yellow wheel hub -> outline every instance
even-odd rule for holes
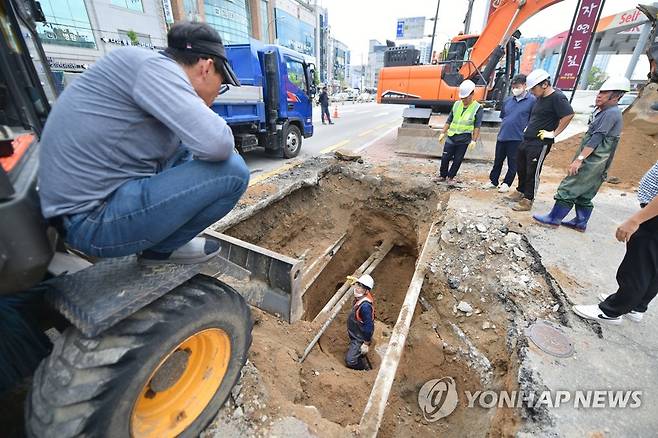
[[[147,382],[142,389],[134,405],[131,418],[131,435],[136,438],[151,437],[173,437],[180,434],[196,420],[214,396],[222,382],[228,367],[231,354],[230,338],[224,330],[214,328],[204,330],[193,335],[182,342],[163,359],[151,374]]]

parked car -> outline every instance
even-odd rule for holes
[[[372,94],[365,92],[359,95],[357,99],[358,102],[371,102],[374,100],[374,96]]]
[[[623,111],[629,106],[637,99],[638,95],[637,93],[626,93],[620,100],[618,104],[619,107],[621,111]]]

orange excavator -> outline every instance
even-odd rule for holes
[[[443,52],[442,60],[430,65],[394,66],[382,68],[379,75],[377,102],[382,103],[413,105],[417,108],[431,108],[435,113],[448,109],[458,97],[458,87],[463,80],[470,79],[476,84],[475,97],[487,107],[497,109],[506,95],[510,79],[515,73],[516,61],[519,55],[515,42],[520,36],[519,27],[533,15],[563,0],[502,0],[499,7],[490,16],[487,24],[480,35],[459,35],[454,37]]]

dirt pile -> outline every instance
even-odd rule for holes
[[[646,171],[658,161],[658,112],[649,108],[653,103],[658,102],[658,84],[649,84],[644,89],[641,95],[631,107],[624,114],[624,127],[612,165],[608,173],[609,181],[618,182],[622,188],[635,188]],[[565,170],[573,160],[584,135],[580,134],[558,143],[553,147],[546,160],[546,165]]]

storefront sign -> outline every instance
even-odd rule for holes
[[[152,49],[156,49],[155,45],[139,42],[137,44],[133,44],[130,40],[104,37],[101,37],[100,40],[107,44],[119,45],[124,46],[133,46],[147,48]]]
[[[605,0],[580,0],[574,21],[567,40],[566,45],[560,65],[558,67],[558,73],[556,77],[555,86],[560,89],[565,90],[571,90],[575,89],[579,75],[585,61],[598,20]]]
[[[72,60],[58,59],[50,57],[47,57],[47,60],[51,69],[57,70],[78,71],[85,70],[88,68],[88,64],[81,63],[78,61]]]
[[[170,24],[174,23],[174,19],[170,0],[162,0],[163,9],[165,20],[166,23]]]

